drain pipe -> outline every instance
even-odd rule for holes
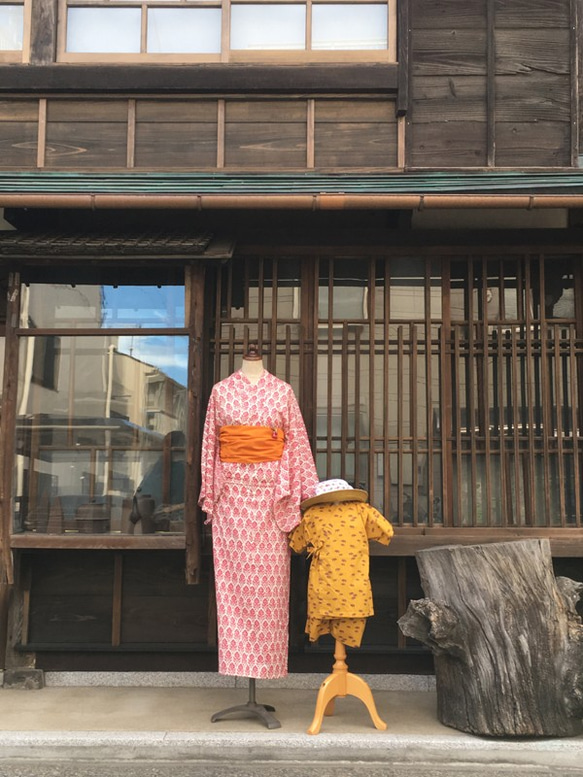
[[[42,194],[0,193],[0,207],[7,208],[120,209],[164,209],[205,210],[241,209],[324,210],[375,210],[474,209],[494,208],[515,209],[583,208],[583,194],[552,195],[540,194],[531,195],[517,194],[357,194],[331,193],[278,195],[278,194],[114,194],[107,193],[77,194],[46,193]]]

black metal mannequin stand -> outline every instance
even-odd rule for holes
[[[230,714],[238,714],[247,717],[256,717],[260,719],[268,729],[273,729],[280,728],[281,724],[273,714],[275,708],[269,705],[264,705],[256,703],[256,682],[254,678],[249,678],[249,699],[247,703],[234,706],[218,712],[212,715],[211,720],[213,723],[223,719]]]

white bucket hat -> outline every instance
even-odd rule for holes
[[[305,510],[310,507],[316,504],[328,502],[345,501],[356,501],[365,502],[368,498],[367,492],[361,489],[356,489],[349,485],[348,482],[342,479],[330,479],[316,484],[313,496],[303,501],[300,506],[301,510]]]

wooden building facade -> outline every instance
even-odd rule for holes
[[[372,550],[371,571],[376,610],[352,666],[378,672],[431,672],[431,655],[399,632],[396,621],[420,591],[414,551],[434,545],[549,537],[558,571],[583,581],[583,181],[580,168],[580,3],[576,0],[256,0],[164,0],[0,0],[0,267],[3,368],[0,462],[2,652],[6,669],[212,670],[217,663],[210,535],[197,508],[201,428],[210,387],[235,369],[249,343],[258,343],[270,371],[292,384],[299,399],[321,478],[342,477],[369,491],[371,500],[396,526],[390,547]],[[330,645],[308,646],[304,637],[306,562],[293,558],[289,669],[327,671]]]

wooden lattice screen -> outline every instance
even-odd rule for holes
[[[216,381],[234,371],[248,342],[260,343],[268,369],[294,385],[312,441],[320,478],[341,477],[369,491],[371,501],[398,526],[496,527],[581,527],[583,450],[581,408],[583,388],[582,277],[579,255],[445,255],[408,253],[385,255],[335,255],[239,257],[220,271],[217,282],[213,345]]]

